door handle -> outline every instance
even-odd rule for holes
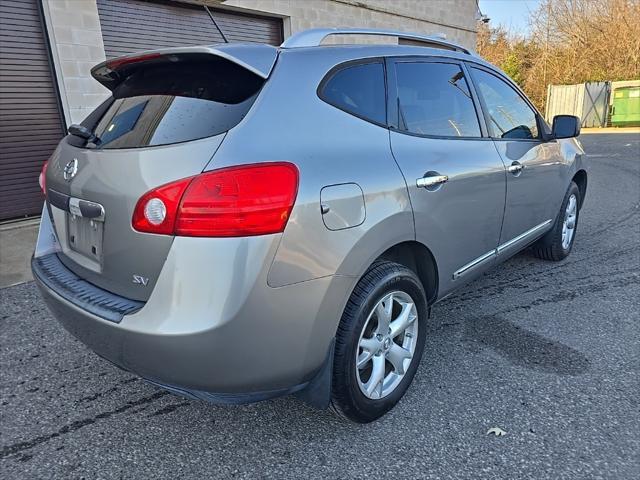
[[[514,161],[507,169],[509,173],[511,173],[517,176],[521,173],[525,166],[516,161]]]
[[[427,176],[416,179],[416,186],[420,188],[427,188],[436,186],[448,182],[449,177],[445,175],[435,175],[431,176]]]

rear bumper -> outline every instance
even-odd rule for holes
[[[119,323],[124,315],[134,313],[144,307],[144,302],[128,299],[104,290],[82,279],[66,268],[55,253],[51,253],[32,260],[32,270],[34,278],[56,293],[61,297],[79,308],[106,320]]]
[[[46,302],[54,315],[69,332],[101,356],[122,368],[178,393],[223,403],[240,403],[259,400],[301,389],[311,380],[323,364],[354,278],[337,276],[326,277],[279,288],[268,287],[266,280],[269,262],[277,245],[277,235],[238,239],[176,238],[149,301],[136,312],[124,315],[119,323],[107,320],[65,297],[59,286],[43,277],[43,271],[32,262],[34,276]]]

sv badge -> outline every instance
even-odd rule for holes
[[[145,286],[147,286],[149,278],[145,277],[141,276],[142,275],[133,274],[132,276],[132,280],[133,284]]]

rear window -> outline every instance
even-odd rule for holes
[[[384,69],[381,62],[375,62],[346,66],[329,75],[320,86],[320,98],[338,108],[361,118],[380,124],[386,124],[386,105],[385,90]]]
[[[463,72],[457,64],[429,62],[402,62],[396,64],[398,99],[398,122],[401,130],[418,135],[448,137],[481,137],[481,132],[473,101]]]
[[[168,62],[143,66],[129,74],[113,91],[113,98],[101,106],[82,123],[98,138],[87,147],[102,149],[131,148],[164,145],[200,139],[228,131],[240,122],[251,108],[264,81],[261,77],[229,61],[216,57],[204,61],[183,61],[173,64]]]

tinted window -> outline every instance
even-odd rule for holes
[[[229,130],[239,123],[251,107],[264,80],[251,72],[226,60],[207,55],[207,60],[191,59],[177,62],[169,61],[140,67],[136,70],[123,73],[127,77],[113,89],[113,99],[99,107],[82,123],[99,138],[88,147],[109,149],[154,146],[183,142],[213,136]]]
[[[130,148],[162,145],[204,138],[227,131],[238,123],[246,113],[253,102],[254,97],[238,104],[227,104],[203,99],[165,95],[151,95],[115,99],[95,127],[94,132],[100,140],[97,148]]]
[[[369,63],[345,67],[332,75],[323,87],[320,95],[323,100],[341,109],[353,114],[378,123],[386,124],[386,110],[384,71],[382,63]]]
[[[465,137],[480,137],[481,133],[470,91],[462,70],[458,65],[443,63],[409,63],[401,62],[396,64],[398,96],[398,127],[409,132],[423,135]]]
[[[504,81],[493,75],[482,70],[473,68],[473,75],[475,83],[486,105],[491,135],[496,138],[521,139],[531,139],[538,138],[538,130],[535,113],[515,90]]]

